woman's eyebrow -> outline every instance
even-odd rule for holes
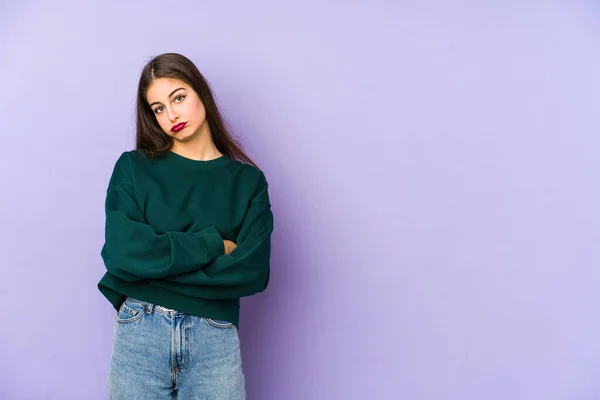
[[[170,93],[168,97],[170,98],[173,94],[179,90],[184,90],[186,89],[182,87],[177,89],[176,89],[172,92]],[[160,102],[154,102],[149,106],[151,107],[156,104],[160,104]]]

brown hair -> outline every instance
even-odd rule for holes
[[[136,149],[142,150],[148,157],[156,157],[170,150],[173,144],[173,138],[166,134],[159,125],[152,110],[147,102],[146,93],[153,80],[159,78],[175,78],[183,81],[190,86],[198,95],[206,110],[206,118],[214,143],[219,151],[233,159],[258,167],[245,153],[239,143],[227,128],[215,100],[210,86],[193,62],[181,54],[173,53],[166,53],[152,58],[145,66],[142,71],[138,86],[136,112]]]

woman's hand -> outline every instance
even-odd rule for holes
[[[237,247],[236,243],[233,242],[228,240],[223,240],[225,249],[225,254],[229,254]]]

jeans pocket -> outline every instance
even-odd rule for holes
[[[225,329],[229,329],[234,327],[234,324],[230,322],[222,320],[218,320],[209,318],[205,318],[206,321],[212,326],[218,328]]]
[[[116,320],[117,323],[129,323],[134,322],[140,320],[144,316],[146,308],[144,304],[136,302],[131,301],[127,299],[122,303],[117,313]]]

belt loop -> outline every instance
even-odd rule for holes
[[[147,314],[151,314],[153,310],[154,305],[150,303],[149,303],[145,305],[146,312]]]

